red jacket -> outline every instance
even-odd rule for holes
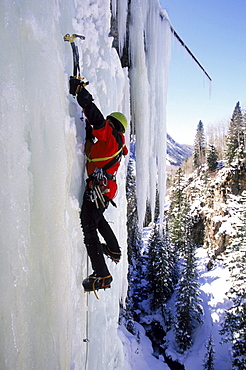
[[[90,145],[86,145],[87,164],[86,164],[88,176],[89,176],[94,172],[96,168],[101,169],[115,157],[116,153],[120,154],[121,152],[124,156],[128,154],[128,150],[125,144],[125,138],[123,134],[119,132],[114,128],[106,121],[104,126],[99,129],[93,129],[92,132],[93,136],[97,139],[97,143]],[[117,186],[116,181],[107,179],[106,186],[103,186],[102,192],[111,199],[113,199],[115,195],[117,190]],[[120,164],[120,159],[115,164],[106,170],[106,172],[115,175],[118,169]],[[121,138],[117,140],[117,135]]]
[[[89,178],[97,168],[102,169],[111,175],[115,175],[119,167],[120,163],[121,155],[127,155],[128,151],[125,145],[125,138],[123,134],[119,132],[106,120],[106,122],[101,112],[93,102],[93,96],[84,88],[80,90],[77,96],[77,101],[82,108],[87,119],[86,132],[85,152],[87,156],[87,170]],[[105,179],[100,187],[103,194],[113,200],[117,190],[117,185],[115,179]],[[110,168],[102,168],[114,158],[117,159]],[[92,181],[89,181],[88,186],[92,186]],[[120,153],[119,157],[114,156]]]
[[[95,168],[101,169],[114,158],[119,154],[119,159],[111,166],[105,171],[110,174],[115,175],[119,167],[122,153],[124,156],[128,154],[128,150],[125,144],[125,139],[124,135],[116,130],[109,122],[104,120],[100,128],[94,129],[99,125],[95,125],[92,130],[92,136],[98,140],[94,144],[90,139],[86,141],[85,147],[85,151],[87,158],[87,162],[86,164],[88,176],[89,176],[97,169]],[[101,187],[102,193],[111,199],[113,199],[116,193],[117,189],[117,185],[115,180],[107,179]],[[87,114],[87,109],[83,109],[86,116]],[[89,182],[89,186],[91,186],[93,182]]]

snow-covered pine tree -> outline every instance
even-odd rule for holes
[[[148,247],[148,260],[147,279],[149,283],[149,291],[151,299],[150,304],[151,310],[155,310],[161,309],[164,317],[165,314],[165,305],[167,301],[171,296],[173,286],[172,281],[172,261],[169,257],[169,253],[170,249],[167,243],[167,238],[161,236],[159,228],[155,225],[151,234]]]
[[[126,183],[127,210],[127,221],[128,243],[128,258],[134,258],[138,259],[139,255],[139,246],[141,243],[141,234],[138,227],[138,216],[137,207],[136,190],[135,167],[135,162],[131,157],[128,163]]]
[[[215,354],[213,338],[212,334],[210,334],[208,341],[206,345],[206,347],[207,351],[205,355],[203,367],[204,370],[214,370],[214,362],[215,358],[214,354]]]
[[[183,265],[180,279],[177,286],[177,294],[175,306],[176,307],[175,324],[175,337],[179,352],[183,353],[192,346],[193,342],[192,335],[194,330],[202,321],[203,309],[201,305],[201,300],[199,297],[199,285],[197,280],[198,278],[196,268],[196,262],[195,251],[196,247],[192,241],[189,233],[188,232]]]
[[[205,161],[206,143],[205,138],[204,127],[202,121],[200,120],[198,124],[196,133],[195,137],[193,153],[193,164],[195,169],[200,167]]]
[[[246,303],[245,301],[246,297],[244,288],[244,294],[232,298],[233,306],[226,312],[225,321],[221,334],[224,336],[224,342],[228,342],[228,341],[232,343],[232,348],[233,364],[235,369],[244,370],[246,369]]]
[[[242,370],[246,370],[246,273],[245,269],[246,263],[246,194],[245,191],[242,195],[242,224],[239,229],[237,237],[235,237],[230,249],[230,255],[233,257],[229,263],[229,268],[231,272],[232,280],[232,286],[228,293],[228,296],[232,302],[232,307],[226,311],[224,324],[221,333],[224,337],[224,341],[230,341],[232,344],[233,364],[236,369]]]
[[[128,279],[128,295],[126,305],[126,309],[121,309],[121,314],[124,318],[127,329],[133,333],[135,329],[134,327],[133,312],[138,306],[139,301],[141,301],[140,295],[141,293],[140,283],[142,274],[141,249],[142,243],[142,236],[139,230],[138,225],[138,214],[137,209],[136,190],[135,167],[135,161],[130,157],[128,165],[126,183],[127,208],[127,212],[128,250],[128,260],[129,264]]]
[[[218,165],[218,153],[214,145],[210,144],[209,147],[209,149],[207,157],[207,162],[209,171],[214,172],[216,169]]]
[[[144,221],[143,227],[147,227],[150,224],[152,220],[151,208],[149,200],[147,200],[146,203],[146,209]]]
[[[159,217],[160,213],[159,199],[159,195],[158,186],[156,189],[156,194],[155,207],[154,222],[156,223]]]
[[[189,217],[188,200],[184,190],[185,186],[184,174],[181,166],[177,171],[174,178],[170,198],[170,205],[168,213],[168,225],[170,240],[174,253],[178,254],[183,252],[186,244],[187,226],[189,222]]]
[[[245,148],[245,122],[244,120],[239,102],[237,102],[236,106],[235,106],[231,120],[229,126],[227,138],[226,143],[226,158],[229,164],[230,164],[235,160],[246,157]]]
[[[200,304],[197,277],[195,258],[195,251],[196,247],[193,242],[191,236],[191,227],[192,223],[188,198],[185,192],[185,184],[183,171],[180,167],[175,174],[170,200],[170,206],[168,214],[168,223],[171,245],[174,250],[174,255],[176,255],[176,278],[177,276],[178,257],[184,256],[184,259],[180,278],[177,285],[176,309],[175,322],[175,334],[176,340],[179,350],[181,353],[188,349],[192,344],[192,337],[193,329],[201,322],[202,308]]]
[[[152,215],[150,202],[147,199],[146,206],[146,212],[144,222],[144,227],[147,227],[153,220],[155,224],[156,223],[158,219],[159,215],[159,195],[158,188],[157,186],[156,191],[155,206],[154,215]]]

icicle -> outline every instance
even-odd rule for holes
[[[159,41],[158,42],[158,71],[156,83],[156,92],[157,100],[156,104],[158,108],[157,122],[159,122],[158,127],[155,132],[159,133],[158,134],[157,151],[158,173],[158,182],[159,198],[160,216],[162,220],[164,212],[166,177],[166,110],[167,98],[168,78],[168,74],[171,51],[171,33],[168,19],[166,18],[159,18],[159,25],[157,33]]]
[[[119,43],[119,50],[121,56],[122,54],[124,45],[126,37],[126,27],[127,23],[128,5],[128,0],[118,0],[117,4],[118,16],[118,23]]]
[[[148,185],[149,179],[148,167],[149,153],[149,85],[145,57],[144,32],[144,28],[146,13],[146,1],[135,0],[131,2],[131,13],[132,19],[130,27],[130,50],[132,67],[130,71],[131,94],[132,108],[132,117],[136,131],[136,186],[138,203],[139,225],[142,226],[145,215],[145,208],[149,187]]]
[[[117,12],[117,0],[111,0],[111,4],[112,14],[114,18],[116,18]]]
[[[164,211],[165,191],[166,145],[166,110],[167,80],[171,43],[171,36],[170,25],[166,13],[161,10],[158,1],[145,1],[133,0],[131,4],[130,48],[132,68],[130,72],[131,88],[131,95],[133,118],[136,131],[136,157],[137,191],[139,218],[140,226],[144,220],[146,200],[149,199],[152,211],[152,216],[154,216],[154,211],[157,175],[156,166],[158,170],[158,182],[161,219]]]

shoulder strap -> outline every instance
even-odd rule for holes
[[[103,168],[104,171],[106,171],[119,161],[122,155],[123,145],[123,141],[121,136],[118,131],[114,128],[113,129],[112,134],[113,134],[119,146],[119,149],[116,154],[112,159],[112,160],[107,163]]]

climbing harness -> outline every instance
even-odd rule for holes
[[[92,159],[88,157],[86,157],[89,163],[90,162],[97,162],[104,161],[115,158],[116,157],[120,154],[123,149],[124,145],[125,147],[126,145],[125,143],[117,152],[110,156],[109,157],[95,158]],[[116,163],[118,160],[117,158]]]
[[[85,38],[84,36],[76,34],[71,34],[73,35],[66,34],[64,37],[64,41],[69,41],[72,49],[73,57],[73,76],[70,77],[70,81],[72,79],[77,79],[82,82],[83,83],[81,83],[84,88],[86,86],[90,83],[87,81],[82,81],[84,80],[84,76],[83,78],[80,73],[79,58],[78,46],[76,45],[75,44],[75,39],[78,38],[82,40],[86,39]]]

